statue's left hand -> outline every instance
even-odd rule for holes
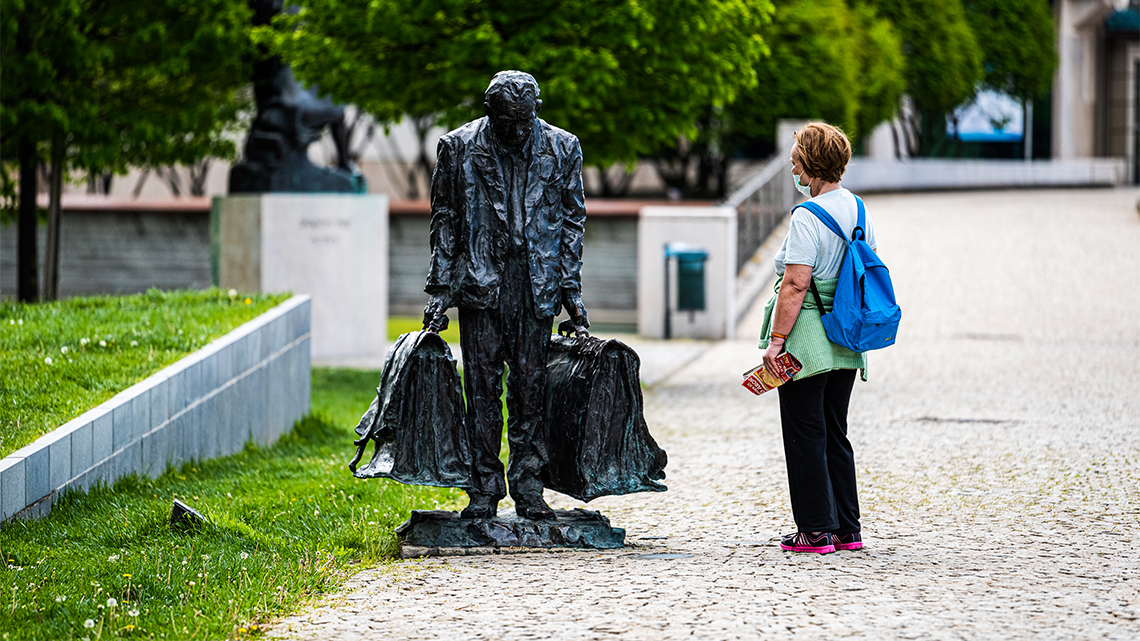
[[[590,325],[585,307],[581,300],[579,291],[570,289],[567,289],[562,291],[563,305],[569,316],[569,320],[573,327],[575,334],[579,336],[589,336],[588,329]]]

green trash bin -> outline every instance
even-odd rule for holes
[[[671,338],[669,279],[669,261],[672,257],[677,263],[676,277],[677,297],[676,310],[681,311],[702,311],[706,310],[705,264],[709,256],[708,251],[702,248],[679,242],[665,244],[665,339]]]

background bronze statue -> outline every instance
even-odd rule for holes
[[[266,56],[254,62],[254,90],[257,113],[245,145],[242,160],[230,170],[229,193],[268,192],[364,192],[365,180],[349,160],[345,108],[319,96],[316,86],[306,87],[297,82],[290,67],[277,56]],[[330,131],[338,153],[337,167],[329,169],[314,166],[308,159],[307,150],[310,144],[319,139],[326,125]],[[284,8],[284,0],[250,0],[255,25],[265,25]]]
[[[474,484],[463,518],[494,517],[498,501],[507,495],[499,453],[503,417],[500,399],[504,364],[508,367],[507,388],[509,459],[507,475],[518,516],[542,520],[555,516],[542,498],[541,470],[548,457],[540,431],[543,424],[547,352],[554,317],[565,307],[577,332],[583,336],[590,324],[580,297],[580,273],[585,211],[581,173],[582,153],[576,137],[537,118],[541,105],[539,85],[529,73],[506,70],[495,75],[484,95],[485,116],[445,135],[439,143],[437,165],[432,179],[431,262],[426,291],[432,296],[425,310],[424,329],[437,330],[445,326],[447,308],[458,307],[468,406],[468,428],[473,436]]]

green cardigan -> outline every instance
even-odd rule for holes
[[[785,343],[785,348],[802,363],[803,368],[792,380],[799,380],[820,373],[838,369],[860,369],[862,381],[867,381],[867,354],[853,352],[840,345],[833,343],[827,338],[814,297],[809,291],[806,295],[796,322]],[[759,344],[760,350],[766,350],[769,344],[772,320],[783,276],[776,280],[773,294],[766,306]],[[830,311],[838,279],[819,279],[815,281],[826,312]]]

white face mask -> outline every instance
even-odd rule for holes
[[[802,194],[806,196],[811,197],[811,189],[810,184],[805,186],[800,183],[800,178],[803,174],[793,174],[794,183],[798,191]]]

